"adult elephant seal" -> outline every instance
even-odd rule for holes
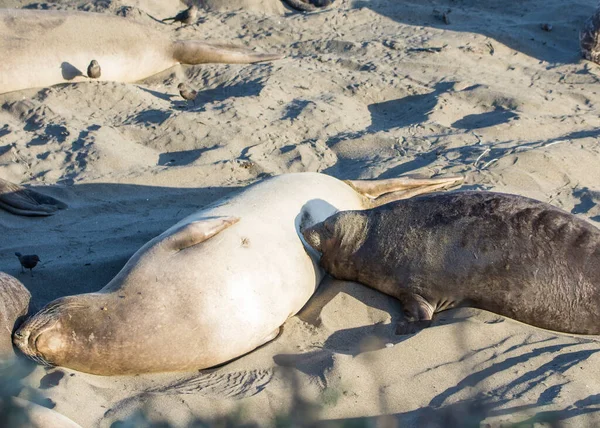
[[[0,9],[0,50],[3,54],[0,63],[0,94],[28,88],[44,87],[60,83],[89,80],[84,73],[91,60],[96,60],[102,68],[101,80],[125,82],[135,82],[167,69],[177,64],[196,64],[213,62],[232,63],[248,63],[278,59],[282,55],[262,54],[230,46],[210,44],[194,40],[184,40],[172,41],[165,33],[123,18],[102,14],[83,12]]]
[[[0,365],[9,360],[14,356],[13,347],[11,337],[12,333],[28,313],[31,296],[29,292],[19,280],[5,273],[0,272]]]
[[[16,378],[10,377],[19,371],[15,369],[14,360],[14,354],[11,336],[14,330],[28,313],[31,296],[29,292],[19,280],[5,273],[0,272],[0,414],[0,426],[21,426],[45,428],[80,428],[80,426],[64,416],[52,410],[19,398],[5,395],[6,392],[10,395],[9,389],[15,388]]]
[[[56,199],[16,184],[7,181],[0,178],[0,208],[17,215],[30,216],[48,216],[53,214],[58,210],[67,208],[67,205]]]
[[[319,173],[297,173],[271,178],[218,201],[188,217],[149,242],[136,252],[114,279],[98,292],[62,298],[52,302],[25,323],[14,335],[14,343],[26,354],[37,360],[94,374],[109,375],[201,369],[220,364],[242,355],[274,338],[285,321],[300,310],[314,292],[324,274],[305,249],[299,234],[300,224],[311,225],[326,218],[338,209],[360,209],[449,186],[463,180],[457,177],[424,180],[403,178],[377,181],[356,181],[344,182]]]
[[[322,254],[319,264],[338,279],[357,281],[401,300],[408,322],[399,324],[399,333],[410,333],[430,324],[433,313],[463,304],[493,312],[545,329],[578,334],[600,334],[600,231],[587,222],[548,204],[520,196],[487,192],[458,192],[447,194],[431,195],[393,203],[370,210],[340,212],[320,223],[303,231],[306,241]]]

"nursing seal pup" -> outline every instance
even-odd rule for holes
[[[251,186],[232,196],[228,196],[194,213],[149,242],[136,252],[112,281],[98,292],[65,297],[52,302],[23,324],[14,334],[14,342],[23,353],[38,361],[95,374],[109,375],[201,369],[221,364],[249,352],[277,336],[282,324],[301,309],[312,295],[324,274],[318,265],[315,254],[307,251],[301,239],[300,227],[307,227],[325,219],[340,209],[362,209],[446,187],[463,181],[460,177],[425,179],[400,178],[387,180],[344,182],[323,174],[299,173],[274,177]]]
[[[320,265],[335,278],[356,281],[401,300],[408,323],[399,324],[398,334],[410,333],[429,325],[434,313],[461,305],[483,309],[544,329],[577,334],[600,334],[600,230],[584,220],[546,203],[515,195],[487,192],[456,192],[424,196],[392,203],[368,210],[354,210],[339,212],[322,222],[303,231],[306,241],[321,254]]]

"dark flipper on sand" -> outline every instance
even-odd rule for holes
[[[58,200],[7,181],[0,178],[0,207],[14,214],[26,216],[48,216],[53,214],[58,210],[67,208],[67,205]]]
[[[333,4],[334,0],[321,0],[310,2],[306,2],[302,0],[283,0],[283,2],[292,8],[299,11],[308,12],[312,12],[325,9],[329,7]]]

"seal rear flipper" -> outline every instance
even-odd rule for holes
[[[214,44],[193,40],[181,40],[173,43],[173,56],[175,60],[182,64],[224,63],[251,63],[275,60],[283,58],[285,55],[277,54],[259,53],[243,48],[230,45]]]
[[[67,208],[67,205],[57,199],[53,198],[4,180],[0,178],[0,207],[14,214],[26,216],[48,216],[53,214],[58,210]]]
[[[413,334],[418,332],[421,330],[430,326],[432,321],[432,316],[434,312],[434,307],[421,296],[413,293],[406,293],[399,297],[399,299],[403,305],[405,320],[400,321],[396,328],[396,334],[399,335]]]
[[[184,225],[165,240],[165,244],[170,250],[179,251],[201,243],[209,239],[239,221],[239,217],[228,216],[224,217],[213,218],[192,222]]]
[[[392,179],[376,180],[347,180],[344,182],[356,191],[369,199],[371,203],[371,207],[375,207],[398,200],[411,198],[415,196],[458,185],[464,180],[464,176],[452,176],[440,178],[421,178],[401,177]]]

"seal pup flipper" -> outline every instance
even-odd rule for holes
[[[414,334],[425,328],[429,327],[432,321],[432,317],[435,309],[428,301],[418,294],[410,293],[405,293],[398,297],[403,306],[405,319],[397,324],[395,335],[401,335]]]
[[[186,224],[166,239],[163,244],[169,249],[173,251],[179,251],[201,243],[216,235],[225,229],[238,222],[241,218],[231,216],[229,217],[221,217],[202,220],[193,222]]]
[[[281,59],[285,55],[277,54],[259,53],[246,49],[230,45],[216,44],[212,44],[194,40],[181,40],[173,42],[173,56],[175,60],[182,64],[225,63],[253,63]]]
[[[26,216],[48,216],[54,214],[57,210],[67,208],[67,205],[58,200],[53,198],[4,180],[0,178],[0,207],[14,214]]]
[[[347,180],[344,182],[356,191],[370,199],[372,207],[376,207],[390,202],[402,199],[407,199],[418,195],[432,192],[439,189],[451,187],[460,184],[464,180],[464,176],[451,176],[440,178],[421,178],[401,177],[392,179],[376,180]]]

